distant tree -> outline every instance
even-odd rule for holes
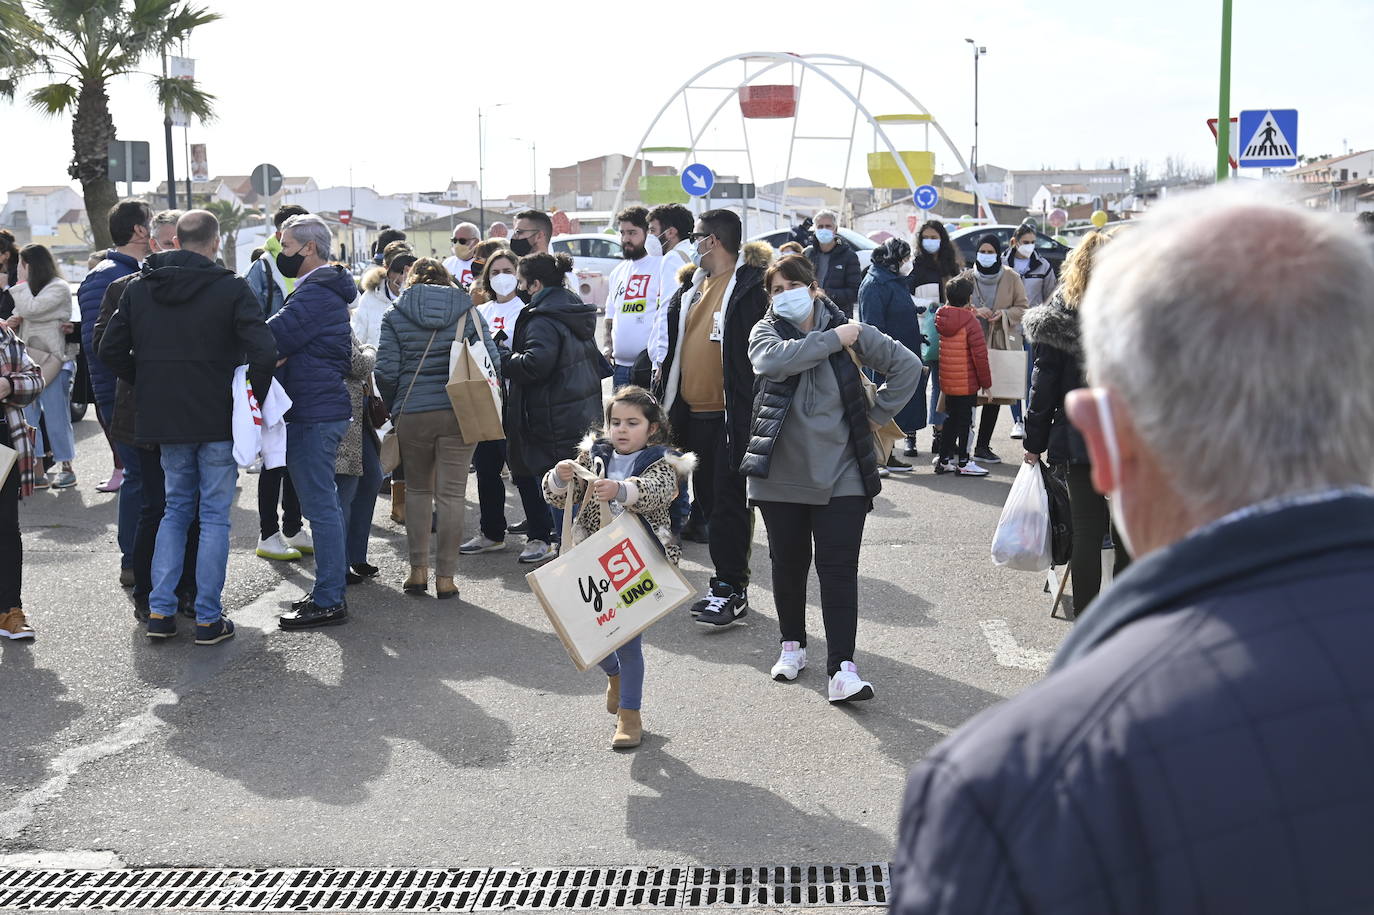
[[[1148,184],[1150,179],[1150,169],[1148,160],[1140,160],[1132,167],[1133,185],[1133,190],[1137,193],[1142,192]]]
[[[116,138],[116,129],[109,110],[108,83],[115,77],[143,72],[150,77],[158,101],[165,109],[176,106],[201,122],[212,118],[214,97],[200,89],[195,82],[139,70],[142,64],[188,38],[196,28],[219,19],[219,15],[181,0],[36,0],[27,4],[19,0],[0,0],[0,97],[14,99],[21,83],[32,76],[51,81],[28,92],[28,104],[52,117],[72,112],[73,159],[67,172],[82,184],[86,210],[98,248],[111,244],[105,212],[118,200],[116,188],[108,173],[108,143]]]
[[[231,201],[213,200],[205,205],[204,209],[214,214],[218,221],[222,239],[222,251],[225,264],[231,269],[236,269],[236,243],[238,231],[245,223],[247,212]]]

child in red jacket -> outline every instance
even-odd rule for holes
[[[987,476],[989,472],[969,459],[968,444],[973,412],[979,390],[991,387],[991,374],[985,337],[971,306],[972,284],[966,278],[956,278],[946,285],[946,303],[936,313],[935,322],[940,338],[940,386],[946,403],[945,410],[948,416],[941,439],[936,473],[956,472],[961,475]]]

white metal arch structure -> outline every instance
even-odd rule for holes
[[[927,117],[953,156],[974,191],[975,201],[988,218],[992,218],[992,211],[961,153],[929,110],[905,88],[882,72],[857,60],[839,55],[822,53],[802,55],[762,51],[742,54],[721,59],[697,72],[668,98],[648,125],[635,150],[632,161],[643,158],[645,145],[660,121],[678,99],[683,99],[686,107],[690,142],[684,149],[683,168],[693,160],[702,137],[729,103],[737,98],[739,90],[754,83],[766,74],[782,66],[791,65],[802,67],[802,81],[807,73],[814,74],[840,93],[854,107],[855,117],[862,115],[892,155],[895,163],[913,194],[917,186],[903,158],[878,119],[863,103],[860,98],[826,70],[826,65],[860,68],[859,91],[861,95],[864,78],[870,73],[895,90]],[[692,89],[727,91],[698,130],[692,130],[690,106],[686,105],[685,95]],[[732,63],[748,64],[767,60],[768,64],[748,74],[735,86],[696,86],[697,82],[716,69]],[[792,138],[788,153],[782,207],[786,208],[792,153],[797,138],[794,112]],[[619,188],[612,211],[618,211],[622,205],[633,169],[627,169]],[[740,114],[744,122],[745,148],[752,183],[755,179],[752,154],[748,146],[747,122]],[[846,157],[846,185],[854,138],[852,127],[849,152]]]

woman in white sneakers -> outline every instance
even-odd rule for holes
[[[828,701],[838,703],[873,698],[873,687],[859,676],[854,660],[858,615],[858,561],[866,517],[881,486],[874,431],[888,422],[915,393],[923,369],[920,361],[910,350],[870,325],[855,323],[822,293],[809,259],[792,254],[775,262],[765,274],[764,287],[772,304],[750,333],[749,358],[758,376],[748,448],[739,471],[747,477],[748,500],[759,508],[768,531],[774,596],[781,632],[782,651],[770,674],[777,680],[792,681],[806,665],[806,584],[814,555],[828,649]],[[869,406],[858,368],[857,362],[885,376],[874,403]]]

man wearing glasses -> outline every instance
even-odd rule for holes
[[[520,257],[549,252],[549,246],[553,233],[552,219],[545,213],[538,210],[528,210],[517,213],[514,232],[510,244],[511,251]]]
[[[480,240],[480,233],[478,227],[468,221],[456,226],[451,237],[453,255],[444,260],[444,266],[459,285],[465,288],[469,287],[473,279],[473,262],[475,249]]]

